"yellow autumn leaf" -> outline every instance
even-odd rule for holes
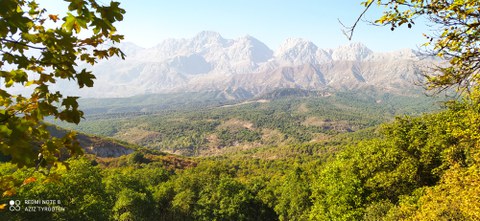
[[[15,193],[15,190],[11,189],[12,190],[8,190],[4,192],[3,191],[2,197],[10,197],[14,195],[15,195],[16,191]]]
[[[7,204],[3,203],[5,204],[0,204],[0,210],[4,210],[6,208]]]
[[[56,168],[56,172],[59,173],[66,172],[68,170],[68,166],[63,162],[55,162],[54,165]],[[68,136],[67,134],[66,136]]]
[[[30,81],[29,81],[24,85],[27,87],[33,84],[34,83],[36,82],[33,80]]]

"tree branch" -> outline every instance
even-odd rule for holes
[[[366,6],[363,12],[359,15],[357,19],[353,25],[354,26],[349,27],[345,26],[340,20],[341,19],[338,19],[339,23],[343,26],[344,29],[342,29],[343,34],[350,40],[353,38],[353,34],[356,27],[356,26],[361,19],[368,10],[370,7],[374,2],[375,1],[372,1]]]
[[[42,50],[46,50],[46,47],[38,47],[26,44],[18,41],[6,39],[4,38],[0,38],[0,41],[3,41],[16,44],[28,47],[33,49]]]

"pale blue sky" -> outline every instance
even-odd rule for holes
[[[262,41],[275,50],[286,39],[290,37],[297,37],[307,39],[313,42],[321,48],[332,48],[349,43],[348,39],[341,32],[342,27],[337,19],[341,20],[345,25],[351,25],[361,13],[364,7],[360,5],[361,0],[204,0],[120,0],[121,6],[127,11],[124,21],[117,25],[120,34],[124,34],[126,40],[144,47],[152,47],[167,38],[191,38],[201,31],[206,30],[219,32],[225,38],[234,39],[248,34]],[[417,25],[410,29],[403,27],[393,32],[387,27],[378,27],[362,22],[357,27],[353,41],[363,43],[375,51],[386,51],[407,48],[415,49],[426,40],[421,34],[429,31],[425,25]],[[381,8],[374,8],[367,13],[365,18],[372,20],[379,17]],[[40,4],[48,8],[58,7],[58,0],[41,0]],[[109,2],[106,0],[101,0],[100,2]]]

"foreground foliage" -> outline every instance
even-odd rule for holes
[[[114,23],[123,19],[124,10],[119,7],[119,2],[112,2],[107,6],[100,5],[94,0],[65,0],[68,4],[68,12],[64,15],[50,14],[34,0],[1,0],[0,5],[0,149],[2,154],[10,157],[12,161],[20,166],[41,166],[41,162],[50,165],[57,161],[61,148],[66,148],[71,155],[79,154],[81,149],[75,139],[75,133],[70,133],[61,138],[55,138],[50,136],[47,126],[42,123],[45,117],[53,117],[62,121],[78,124],[83,116],[83,112],[79,110],[78,97],[70,96],[65,97],[61,92],[52,90],[49,86],[63,80],[75,81],[79,88],[92,87],[95,76],[86,69],[78,70],[79,62],[93,65],[100,59],[107,59],[114,56],[125,56],[118,48],[105,46],[120,42],[123,36],[115,33]],[[26,87],[31,88],[31,92],[28,96],[11,89],[16,87]]]
[[[48,198],[61,199],[65,212],[54,213],[2,212],[0,216],[14,215],[20,220],[43,219],[67,219],[73,217],[83,220],[133,220],[335,220],[479,220],[480,175],[479,166],[480,102],[471,100],[449,103],[447,110],[434,114],[428,114],[418,117],[402,117],[375,130],[368,130],[368,138],[357,137],[353,134],[339,135],[328,142],[278,147],[265,147],[226,156],[209,158],[197,158],[198,165],[193,164],[182,168],[168,168],[138,151],[116,166],[105,167],[93,166],[92,161],[84,158],[70,161],[71,170],[56,169],[48,177],[31,169],[19,169],[8,163],[1,164],[1,179],[10,181],[12,187],[17,183],[24,183],[11,198],[16,199],[29,199]]]

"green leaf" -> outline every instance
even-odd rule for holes
[[[75,27],[75,30],[79,29],[78,25],[76,25],[76,17],[71,14],[72,13],[67,13],[67,17],[64,18],[65,23],[61,26],[68,32],[72,32],[72,31]],[[78,34],[78,31],[77,32]]]
[[[12,130],[8,128],[8,126],[4,124],[3,124],[1,125],[0,126],[0,133],[3,137],[7,137],[11,135],[12,134]]]
[[[80,88],[81,88],[85,87],[83,86],[92,87],[94,83],[93,80],[94,79],[96,79],[95,76],[85,69],[84,69],[80,72],[82,73],[77,74],[76,76],[78,80],[78,84]]]

